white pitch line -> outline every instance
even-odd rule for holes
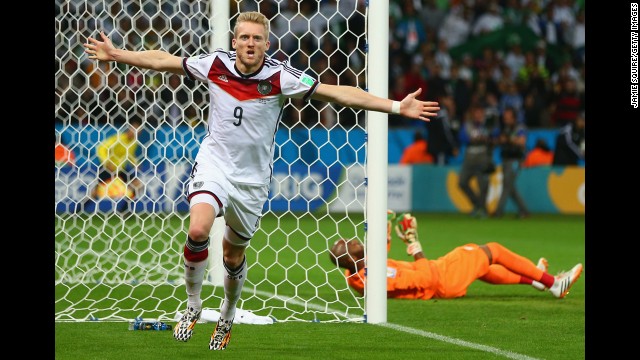
[[[532,357],[480,344],[477,344],[462,340],[441,335],[426,331],[391,323],[382,323],[373,325],[390,328],[394,330],[446,342],[455,345],[483,351],[515,360],[542,360],[537,358]],[[316,307],[312,304],[305,304],[287,296],[277,296],[278,299],[289,301],[298,305],[305,305],[311,308]],[[243,291],[258,294],[269,297],[273,297],[276,295],[274,294],[254,289],[250,290],[245,288]],[[339,313],[339,310],[325,309],[328,311]],[[317,311],[325,310],[323,307],[317,307]]]
[[[517,360],[541,360],[539,359],[516,353],[509,351],[499,349],[485,345],[477,344],[466,341],[445,336],[422,330],[420,330],[404,326],[390,323],[373,324],[379,326],[381,326],[408,333],[441,341],[455,345],[479,350]]]

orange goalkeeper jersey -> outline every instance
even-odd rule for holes
[[[487,273],[489,266],[489,261],[484,251],[476,243],[457,247],[445,255],[435,260],[419,259],[412,262],[387,259],[387,298],[413,299],[452,298],[466,295],[467,288],[475,280]],[[364,291],[365,269],[361,269],[357,274],[351,274],[350,270],[345,270],[345,275],[350,286],[362,295]]]

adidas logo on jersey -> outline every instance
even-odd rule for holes
[[[217,78],[220,80],[226,82],[228,82],[228,80],[226,76],[227,75],[222,74],[224,75],[221,75]]]

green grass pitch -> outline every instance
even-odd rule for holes
[[[278,322],[272,325],[235,325],[231,342],[226,351],[213,353],[207,349],[213,324],[197,324],[192,340],[185,343],[175,341],[170,331],[129,331],[125,321],[55,322],[55,359],[192,359],[210,357],[225,359],[470,359],[585,359],[585,286],[590,268],[585,262],[585,216],[535,214],[530,219],[474,219],[462,214],[435,214],[417,213],[419,237],[427,257],[434,258],[441,256],[456,246],[470,242],[481,243],[496,241],[536,262],[541,255],[548,259],[551,273],[567,270],[580,261],[586,266],[582,276],[565,299],[556,299],[547,292],[540,292],[529,286],[495,286],[476,281],[469,289],[466,297],[452,300],[388,300],[386,324],[295,321]],[[324,228],[313,220],[283,219],[265,219],[264,228],[275,228],[277,220],[289,233],[299,227],[307,235],[314,226],[320,226],[312,237],[325,238],[321,244],[331,243],[336,228]],[[80,231],[87,232],[87,238],[73,234],[77,241],[85,241],[99,253],[101,244],[91,244],[91,239],[102,233],[122,231],[116,221],[108,226],[100,226],[100,222],[113,222],[98,217]],[[309,252],[278,254],[278,260],[286,264],[288,277],[303,282],[303,269],[291,268],[293,260],[284,256],[316,256]],[[329,263],[324,264],[322,256],[316,260],[325,271],[305,272],[306,277],[328,277],[330,283],[339,284],[343,281]],[[74,227],[72,218],[56,221],[56,243],[64,242]],[[394,238],[389,256],[398,259],[409,259],[401,242]],[[157,236],[162,236],[168,224],[149,218],[143,224],[153,223]],[[126,249],[152,245],[127,243],[122,245],[124,256],[135,256],[135,250],[128,254]],[[170,226],[177,228],[187,226],[183,218],[177,217]],[[171,252],[156,254],[161,261],[171,262]],[[170,243],[173,252],[184,244],[182,239]],[[254,281],[262,275],[249,271],[248,278]],[[63,288],[56,287],[56,300],[63,296]],[[311,284],[325,282],[324,278],[307,280]],[[81,300],[86,294],[64,294]],[[139,231],[133,221],[129,226],[132,232]],[[275,261],[275,251],[272,257],[261,259],[267,262]],[[305,286],[300,291],[313,291],[312,286]],[[177,297],[171,307],[185,300]],[[257,238],[253,246],[261,246],[261,239]],[[56,303],[56,312],[64,305]],[[150,309],[157,305],[149,302]]]

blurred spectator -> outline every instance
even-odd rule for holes
[[[465,148],[464,156],[459,175],[459,181],[458,185],[472,205],[473,209],[471,215],[483,218],[488,216],[486,205],[489,185],[489,175],[495,171],[495,167],[492,160],[492,149],[490,136],[490,132],[486,125],[485,115],[485,111],[483,107],[476,105],[470,111],[470,117],[466,119],[459,133],[460,146]],[[478,187],[477,193],[471,186],[471,181],[475,177]]]
[[[500,13],[500,8],[498,4],[497,0],[493,0],[489,3],[488,10],[479,16],[473,25],[472,31],[472,35],[477,36],[484,35],[499,29],[504,26],[504,21]]]
[[[484,107],[485,121],[485,125],[487,128],[492,129],[499,126],[500,120],[501,112],[499,108],[499,102],[496,96],[492,93],[487,93],[484,99],[479,104]]]
[[[418,56],[414,58],[409,67],[404,74],[404,83],[405,89],[404,96],[397,98],[398,100],[403,99],[406,95],[415,90],[410,90],[421,88],[423,92],[416,99],[425,100],[427,95],[429,91],[428,87],[429,87],[425,77],[423,74],[423,68],[422,61],[421,57]]]
[[[521,42],[520,38],[516,33],[509,38],[509,49],[505,57],[504,62],[511,70],[512,79],[515,79],[516,74],[518,74],[520,70],[525,64],[525,57],[522,51]]]
[[[525,64],[520,70],[518,74],[518,81],[526,84],[533,80],[536,77],[540,77],[543,79],[549,79],[549,72],[545,66],[537,61],[534,52],[529,51],[525,53]]]
[[[553,19],[558,31],[558,44],[561,46],[571,46],[573,29],[576,21],[575,13],[572,7],[574,0],[555,0],[554,5],[554,14]]]
[[[585,12],[584,8],[579,10],[576,17],[576,22],[573,27],[571,35],[571,46],[573,49],[573,60],[577,63],[584,64],[585,56],[585,36],[586,32],[585,23]]]
[[[526,26],[534,32],[538,37],[542,36],[541,24],[541,20],[539,16],[538,1],[528,1],[524,6],[523,11],[523,15],[522,24]]]
[[[581,97],[577,90],[575,80],[568,78],[559,83],[556,87],[554,96],[550,111],[552,118],[552,124],[559,127],[562,127],[569,123],[573,123],[576,119],[583,106]]]
[[[137,158],[137,151],[139,146],[138,135],[140,133],[142,121],[139,117],[134,117],[130,119],[129,124],[124,132],[111,135],[103,141],[97,144],[96,150],[96,154],[100,162],[99,183],[93,190],[91,194],[94,199],[100,198],[98,192],[101,186],[105,187],[112,181],[118,178],[127,185],[128,193],[129,197],[135,197],[140,192],[143,185],[136,175],[138,161]]]
[[[409,144],[403,151],[399,164],[432,164],[434,161],[433,157],[428,151],[428,143],[421,131],[415,131],[414,136],[413,143]]]
[[[504,9],[502,15],[505,25],[510,25],[517,26],[523,23],[524,16],[524,12],[522,8],[521,1],[519,0],[505,0],[504,3]]]
[[[470,71],[462,71],[464,70],[454,65],[452,69],[452,75],[449,83],[453,97],[453,101],[456,107],[456,114],[453,118],[461,119],[468,110],[471,102],[473,90],[473,81],[471,69],[464,69]]]
[[[410,55],[417,53],[420,45],[427,42],[427,38],[424,24],[418,15],[414,5],[413,0],[403,0],[402,4],[403,14],[397,23],[394,30],[395,36],[402,44],[405,54]]]
[[[402,56],[404,62],[404,54],[402,49],[402,45],[401,41],[397,37],[395,31],[396,27],[401,15],[401,11],[398,15],[398,17],[394,16],[394,13],[391,12],[391,4],[395,4],[392,2],[390,3],[389,24],[389,32],[388,34],[390,59],[396,56]]]
[[[579,69],[579,75],[577,80],[576,81],[576,87],[578,92],[583,96],[584,96],[585,92],[586,79],[585,66],[586,65],[582,64]],[[584,102],[582,105],[584,106]]]
[[[336,3],[338,3],[338,13],[346,19],[350,19],[355,16],[357,12],[364,14],[364,0],[341,0]]]
[[[540,36],[544,39],[546,43],[554,45],[558,44],[558,27],[554,20],[554,2],[549,2],[546,6],[543,13],[539,18],[539,27],[541,32]]]
[[[506,85],[510,82],[513,82],[517,80],[510,67],[503,63],[500,67],[500,73],[499,71],[500,76],[495,76],[493,80],[497,82],[498,87],[501,92],[504,92],[504,89],[506,89]]]
[[[406,80],[405,76],[401,76],[394,79],[393,80],[392,86],[389,92],[390,99],[395,99],[399,100],[404,98],[408,92],[406,84]],[[408,125],[408,120],[403,117],[399,114],[388,114],[389,127],[397,127],[404,126]]]
[[[575,15],[574,10],[572,6],[575,0],[554,0],[554,10],[553,19],[555,23],[560,24],[565,24],[570,27],[574,25],[575,21]]]
[[[469,80],[473,81],[475,78],[475,71],[473,57],[469,53],[465,53],[462,58],[462,62],[459,66],[459,75],[461,79]]]
[[[295,54],[300,44],[305,42],[312,43],[316,42],[327,29],[327,21],[318,11],[317,6],[315,1],[303,0],[305,1],[288,1],[286,8],[282,7],[280,15],[276,19],[272,30],[274,35],[280,39],[281,50],[286,54]]]
[[[483,71],[490,77],[491,75],[490,71],[493,67],[494,63],[498,62],[496,51],[490,46],[484,46],[480,57],[474,60],[474,66],[478,72]]]
[[[438,31],[438,37],[445,39],[449,47],[452,48],[462,44],[466,42],[471,32],[471,25],[473,14],[471,8],[463,4],[459,4],[452,7],[443,22],[442,26]]]
[[[75,166],[76,155],[62,140],[61,134],[56,131],[55,142],[55,159],[56,167],[61,167],[67,165],[71,166]]]
[[[501,81],[503,77],[503,72],[504,74],[503,68],[507,66],[504,63],[504,54],[501,52],[497,52],[495,61],[491,63],[487,69],[487,74],[491,77],[493,81],[497,83]]]
[[[435,164],[440,165],[447,165],[451,157],[458,155],[458,146],[455,133],[452,124],[456,117],[456,104],[451,95],[442,96],[438,101],[441,108],[437,117],[426,123],[427,131],[428,151],[433,156]]]
[[[503,217],[508,199],[512,199],[517,207],[519,218],[529,217],[530,215],[525,202],[518,191],[516,183],[520,167],[521,162],[524,158],[527,135],[526,129],[523,124],[518,122],[516,118],[516,110],[511,107],[506,107],[502,114],[502,120],[500,126],[494,134],[495,145],[499,146],[502,165],[502,192],[495,211],[492,215],[494,217]]]
[[[511,81],[505,83],[506,88],[500,97],[499,102],[499,110],[502,115],[507,108],[512,108],[515,113],[517,122],[524,125],[524,99],[520,93],[516,83]]]
[[[533,149],[527,153],[522,165],[524,167],[547,166],[552,164],[554,155],[553,151],[549,147],[545,139],[543,138],[538,138]]]
[[[573,63],[569,56],[566,56],[560,67],[557,72],[552,75],[550,79],[553,84],[557,84],[568,79],[575,80],[573,81],[577,82],[580,76],[579,72],[573,65]]]
[[[480,99],[488,94],[486,93],[490,93],[497,97],[500,93],[497,83],[488,73],[488,68],[477,68],[477,75],[475,83],[476,91],[479,89],[483,89],[481,94],[477,94]]]
[[[534,62],[538,65],[539,69],[544,69],[549,74],[553,74],[557,69],[557,65],[553,57],[549,56],[547,52],[547,46],[545,40],[540,40],[536,42],[536,46],[533,50],[533,54]]]
[[[427,85],[426,89],[423,89],[427,94],[425,98],[430,99],[436,99],[441,97],[447,95],[447,88],[448,82],[442,75],[442,69],[440,65],[436,62],[429,63],[430,75],[426,81]]]
[[[428,31],[432,31],[437,32],[441,27],[447,14],[447,10],[441,7],[436,0],[424,0],[421,8],[419,11],[419,15],[423,23]]]
[[[529,128],[538,128],[547,125],[545,120],[543,123],[543,113],[546,107],[546,103],[543,97],[538,95],[537,90],[534,90],[528,93],[527,93],[524,99],[523,109],[525,125]]]
[[[568,165],[579,165],[581,161],[585,159],[585,120],[584,113],[580,113],[576,119],[575,122],[567,123],[560,131],[556,138],[554,155],[552,164],[565,166]]]
[[[406,67],[407,68],[405,56],[400,53],[396,52],[390,52],[389,65],[389,71],[388,84],[392,87],[395,82],[395,79],[402,78],[404,75]]]
[[[434,57],[435,61],[440,67],[440,74],[443,78],[448,80],[450,78],[450,74],[453,61],[449,53],[449,49],[445,39],[439,39],[436,51]]]
[[[326,129],[330,129],[339,123],[343,123],[343,126],[347,126],[347,121],[339,122],[339,116],[336,109],[343,109],[339,105],[335,104],[318,102],[313,99],[311,102],[314,108],[318,109],[320,122]],[[327,68],[320,76],[319,80],[324,83],[334,84],[338,83],[338,79],[335,73]],[[352,112],[347,110],[339,112],[342,115],[347,115],[348,112]],[[349,125],[355,125],[355,121],[351,120]]]

